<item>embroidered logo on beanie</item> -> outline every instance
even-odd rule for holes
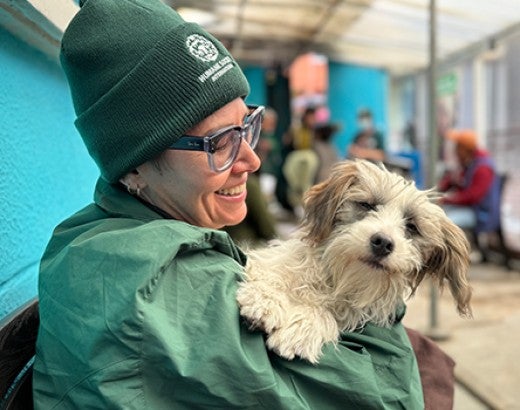
[[[198,34],[192,34],[186,39],[186,44],[190,53],[194,56],[205,62],[215,61],[218,56],[218,51],[214,44],[204,37]]]
[[[199,34],[192,34],[187,37],[186,41],[186,45],[190,54],[203,62],[212,62],[218,59],[219,53],[217,47],[207,38]],[[229,70],[233,68],[233,59],[228,55],[218,61],[200,75],[199,74],[198,79],[201,83],[205,83],[210,78],[212,82],[216,81]]]

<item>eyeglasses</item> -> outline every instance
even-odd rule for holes
[[[201,136],[183,135],[174,143],[167,148],[175,150],[203,151],[207,152],[209,165],[213,171],[218,173],[227,170],[235,161],[237,157],[242,139],[246,141],[252,149],[255,149],[259,139],[261,129],[261,125],[265,107],[248,105],[249,113],[245,118],[243,126],[230,126],[223,128],[208,136]]]

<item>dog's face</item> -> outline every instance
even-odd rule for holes
[[[392,290],[397,294],[407,288],[412,294],[424,277],[431,276],[441,287],[446,281],[456,301],[459,313],[471,315],[469,304],[471,291],[466,278],[469,265],[469,245],[464,233],[447,218],[442,208],[435,204],[431,192],[418,190],[413,183],[396,174],[367,161],[358,160],[342,162],[336,165],[328,179],[310,189],[306,195],[303,229],[312,246],[323,248],[323,262],[331,265],[329,270],[349,277],[335,278],[334,282],[345,282],[349,289],[355,289],[361,304],[368,304]]]

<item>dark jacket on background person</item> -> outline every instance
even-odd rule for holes
[[[246,203],[248,211],[245,219],[237,225],[227,227],[223,228],[233,239],[236,243],[241,244],[253,245],[259,243],[264,243],[271,239],[274,239],[277,235],[276,225],[274,216],[270,213],[267,201],[261,189],[259,174],[250,174],[247,183],[247,192]]]

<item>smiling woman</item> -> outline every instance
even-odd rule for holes
[[[365,334],[346,335],[347,344],[324,354],[322,366],[315,367],[301,360],[288,361],[267,351],[262,333],[250,331],[240,317],[235,295],[247,258],[221,227],[239,223],[246,216],[247,177],[261,166],[254,149],[258,139],[263,107],[248,107],[244,101],[250,88],[237,63],[222,44],[198,25],[185,22],[175,11],[158,0],[85,0],[63,35],[60,58],[68,81],[76,114],[75,126],[101,174],[95,189],[94,202],[62,222],[54,232],[42,258],[39,281],[40,319],[33,379],[35,408],[116,408],[167,409],[220,408],[225,409],[421,408],[422,395],[417,366],[406,334],[400,322],[383,331],[375,327]],[[326,387],[326,396],[315,385]]]
[[[243,220],[247,211],[245,201],[246,195],[245,186],[248,174],[258,169],[260,162],[253,149],[257,142],[260,129],[259,120],[263,107],[252,110],[247,108],[241,98],[237,98],[214,113],[189,130],[187,134],[198,134],[202,136],[183,135],[166,149],[154,162],[146,162],[121,178],[121,183],[142,200],[160,209],[173,219],[184,221],[197,226],[217,229],[229,225],[235,225]],[[246,122],[244,126],[230,126],[230,124],[242,124],[244,117]]]

